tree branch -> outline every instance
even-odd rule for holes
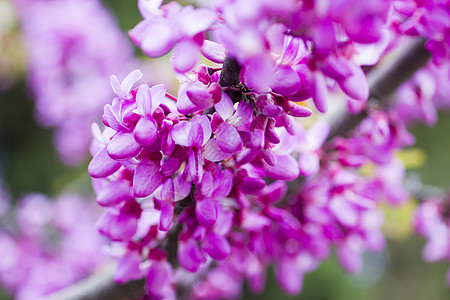
[[[412,76],[415,72],[426,64],[429,59],[430,55],[424,48],[424,40],[420,39],[403,48],[391,61],[382,64],[371,71],[368,77],[371,101],[379,103],[385,102],[388,96],[395,91],[398,86]],[[113,277],[115,266],[111,266],[100,273],[95,273],[90,277],[51,295],[43,300],[92,300],[96,299],[123,300],[139,296],[143,291],[145,280],[134,281],[124,284],[118,284],[113,281]],[[345,107],[332,115],[332,129],[329,140],[330,139],[339,135],[345,135],[354,128],[367,116],[366,111],[357,115],[351,115],[346,112]],[[239,75],[240,67],[234,58],[226,57],[219,82],[220,86],[236,86],[239,82]],[[177,237],[180,231],[178,224],[174,224],[173,237],[167,240],[167,243],[163,246],[169,254],[172,261],[177,253],[172,250],[177,248]]]
[[[236,87],[240,82],[240,73],[241,67],[238,63],[234,57],[226,56],[218,82],[221,87]],[[241,92],[237,91],[230,90],[226,90],[225,93],[232,99],[233,103],[239,102],[241,99]]]

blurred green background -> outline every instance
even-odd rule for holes
[[[334,256],[322,264],[319,269],[305,277],[304,290],[299,296],[289,297],[279,289],[273,278],[272,272],[269,271],[266,292],[257,296],[246,293],[243,299],[285,299],[348,300],[357,299],[374,300],[397,299],[420,300],[427,299],[446,300],[450,299],[450,291],[445,282],[445,275],[449,264],[444,262],[431,264],[425,263],[420,256],[424,242],[423,238],[411,235],[405,235],[401,238],[389,240],[385,251],[380,254],[369,254],[365,256],[365,267],[361,275],[351,276],[344,273],[339,266]],[[69,184],[75,185],[77,189],[90,189],[90,182],[87,172],[87,162],[75,168],[68,168],[60,163],[53,148],[51,130],[41,128],[33,120],[33,103],[26,89],[25,78],[20,78],[14,85],[4,91],[0,91],[0,167],[3,179],[13,199],[30,192],[39,192],[54,196]],[[450,149],[450,115],[441,114],[437,126],[430,128],[420,124],[411,129],[417,140],[416,148],[421,149],[426,153],[426,163],[422,166],[409,171],[419,173],[425,183],[446,188],[450,183],[450,162],[448,149]],[[120,25],[126,32],[141,20],[135,1],[112,0],[103,3],[110,8],[118,18]],[[397,222],[408,223],[407,218],[402,217]],[[9,299],[4,295],[0,295],[0,299]],[[398,226],[408,227],[406,223]]]

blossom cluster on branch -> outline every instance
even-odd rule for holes
[[[131,44],[118,26],[117,22],[98,0],[65,0],[61,1],[33,0],[14,0],[22,29],[24,47],[26,51],[26,63],[29,74],[28,82],[33,94],[36,105],[36,117],[43,126],[55,128],[54,140],[56,149],[64,163],[75,165],[87,158],[90,139],[90,123],[98,121],[103,106],[108,103],[113,95],[109,88],[108,77],[112,74],[124,74],[136,65]]]
[[[433,67],[447,74],[444,84],[448,89],[448,38],[450,13],[448,1],[379,1],[215,0],[210,7],[181,6],[174,1],[164,5],[158,0],[139,0],[138,4],[143,20],[129,32],[131,38],[149,57],[158,57],[172,51],[171,65],[180,83],[177,96],[167,93],[165,85],[136,84],[143,76],[139,70],[133,71],[121,81],[115,76],[111,76],[111,85],[116,97],[103,110],[103,132],[95,123],[92,128],[95,138],[91,147],[93,158],[89,166],[98,203],[105,209],[97,224],[100,231],[112,240],[108,253],[119,261],[114,280],[120,283],[145,277],[147,297],[172,299],[184,292],[193,299],[217,299],[239,297],[244,279],[253,293],[264,290],[266,267],[274,266],[277,280],[286,292],[293,294],[301,292],[304,274],[312,271],[336,248],[338,259],[345,270],[353,274],[361,269],[363,251],[381,251],[385,243],[380,228],[383,217],[376,205],[382,201],[398,206],[408,200],[408,191],[403,187],[404,167],[395,152],[414,143],[414,137],[405,129],[409,116],[422,115],[426,122],[434,108],[431,104],[409,105],[406,113],[395,105],[384,110],[367,104],[370,92],[366,75],[377,63],[389,63],[389,58],[403,42],[418,36],[428,39],[426,46],[431,52]],[[328,112],[328,98],[338,98],[331,105],[347,105],[353,114],[363,110],[369,115],[349,136],[328,140],[330,125],[323,120],[307,126],[314,109],[322,113]],[[430,91],[430,84],[414,78],[396,95],[406,101],[429,102],[440,97],[437,89]],[[199,53],[215,64],[197,66]]]
[[[40,299],[45,296],[69,285],[91,274],[102,264],[106,261],[100,249],[106,242],[104,237],[94,230],[95,222],[99,214],[98,208],[76,194],[63,194],[53,200],[41,194],[28,194],[20,199],[14,209],[9,207],[9,198],[0,188],[0,198],[3,207],[1,212],[2,220],[0,234],[0,243],[2,259],[0,261],[0,283],[4,289],[15,296],[19,300]]]

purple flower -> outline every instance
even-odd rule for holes
[[[199,50],[203,43],[203,32],[207,30],[216,20],[216,16],[213,11],[205,8],[195,9],[191,6],[182,7],[175,2],[159,7],[163,1],[153,1],[139,0],[139,9],[144,19],[135,27],[129,32],[131,38],[143,51],[147,55],[151,57],[158,57],[164,55],[174,47],[173,66],[177,72],[185,72],[191,70],[196,64]]]
[[[29,75],[28,80],[36,102],[36,113],[39,123],[56,128],[55,144],[62,160],[69,164],[77,164],[86,157],[90,139],[89,132],[90,124],[97,120],[103,106],[108,103],[113,95],[108,88],[107,78],[113,73],[122,74],[135,64],[131,47],[117,23],[99,1],[68,0],[58,1],[40,1],[16,0],[23,32]]]

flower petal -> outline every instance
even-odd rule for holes
[[[207,198],[204,199],[196,202],[195,213],[196,213],[196,217],[199,223],[207,227],[211,227],[216,223],[217,219],[217,211],[216,207],[214,203],[211,199]]]
[[[150,20],[143,20],[131,30],[129,32],[130,38],[139,46],[140,46],[143,52],[150,57],[158,57],[163,55],[169,52],[172,48],[175,43],[175,39],[173,30],[168,20],[161,18],[157,18]]]
[[[134,193],[136,197],[146,197],[153,193],[162,183],[163,177],[159,172],[160,167],[158,162],[151,161],[149,162],[142,162],[137,165],[134,176],[133,183]]]
[[[181,27],[185,34],[191,37],[195,36],[195,35],[208,29],[217,19],[216,14],[212,10],[205,8],[192,9],[192,7],[184,7],[180,14],[180,19]]]
[[[131,188],[129,184],[123,181],[111,181],[105,186],[101,189],[97,195],[97,201],[100,205],[105,206],[112,206],[118,204],[123,201],[127,200],[131,198],[130,191]]]
[[[213,41],[208,40],[204,40],[201,50],[202,55],[208,59],[209,60],[215,63],[219,63],[219,64],[224,62],[226,56],[226,52],[225,48],[222,44],[213,42]]]
[[[243,147],[243,143],[241,138],[238,132],[234,126],[227,123],[228,122],[223,122],[218,128],[216,132],[217,142],[218,147],[223,151],[229,153],[236,153],[240,151]]]
[[[214,162],[218,162],[230,157],[234,154],[230,153],[227,153],[220,149],[218,145],[217,144],[217,139],[215,138],[211,138],[204,147],[203,151],[203,155],[206,159],[211,161]]]
[[[241,191],[246,194],[256,194],[260,192],[266,185],[265,181],[262,179],[251,177],[245,177],[242,182],[242,184],[240,187]]]
[[[176,45],[174,49],[172,65],[175,71],[182,73],[187,72],[193,68],[196,64],[198,59],[199,45],[190,39],[184,39]]]
[[[134,84],[143,77],[143,73],[138,69],[129,73],[123,80],[121,84],[121,88],[123,92],[127,95],[129,94]]]
[[[205,262],[206,260],[201,251],[198,245],[193,240],[189,240],[185,242],[179,242],[178,255],[178,260],[181,266],[187,270],[191,272],[196,272],[201,264]]]
[[[130,158],[135,156],[139,153],[141,149],[141,145],[135,140],[133,134],[129,132],[120,132],[114,136],[107,146],[107,151],[109,155],[112,159],[125,159]]]
[[[172,225],[174,213],[174,208],[171,201],[162,201],[161,213],[160,218],[159,229],[162,231],[168,231]]]
[[[277,157],[277,161],[275,166],[271,166],[265,163],[264,162],[263,168],[267,176],[271,177],[272,179],[290,181],[295,180],[298,176],[300,171],[297,163],[293,157],[289,155],[279,156],[279,155],[275,157]]]
[[[188,137],[191,130],[191,124],[193,124],[186,121],[181,121],[180,123],[176,124],[173,128],[171,133],[172,137],[176,144],[183,146],[189,146]]]
[[[369,88],[367,79],[364,73],[360,67],[354,64],[349,64],[350,68],[351,66],[352,75],[348,77],[343,81],[338,82],[339,85],[344,92],[353,99],[360,100],[364,101],[368,99],[369,95]]]
[[[192,90],[188,90],[186,93],[190,101],[194,104],[200,109],[206,109],[212,107],[214,103],[213,100],[212,96],[207,90],[203,89],[194,89]]]
[[[152,111],[152,98],[150,93],[150,89],[148,85],[146,84],[145,84],[140,86],[137,92],[136,97],[136,102],[139,112],[142,116],[151,116],[153,112]]]
[[[313,100],[315,106],[319,112],[324,113],[327,111],[327,103],[326,99],[327,95],[327,88],[325,80],[325,78],[322,73],[318,72],[314,72],[312,73],[312,77],[311,86],[312,90],[311,92]]]
[[[90,163],[88,167],[88,171],[90,175],[94,178],[101,178],[106,177],[114,173],[121,167],[120,163],[110,158],[105,147],[96,154]]]
[[[223,120],[227,120],[228,119],[233,115],[234,111],[233,103],[231,99],[226,93],[222,93],[222,98],[219,102],[214,105],[214,107],[220,116]]]
[[[145,147],[152,145],[155,141],[157,137],[157,129],[156,125],[154,121],[146,117],[142,117],[138,122],[135,127],[133,131],[133,134],[136,141],[141,145]]]
[[[206,237],[202,244],[202,249],[212,258],[218,260],[222,260],[227,258],[231,252],[231,248],[229,243],[228,242],[225,237],[219,235],[213,232],[209,232]]]

